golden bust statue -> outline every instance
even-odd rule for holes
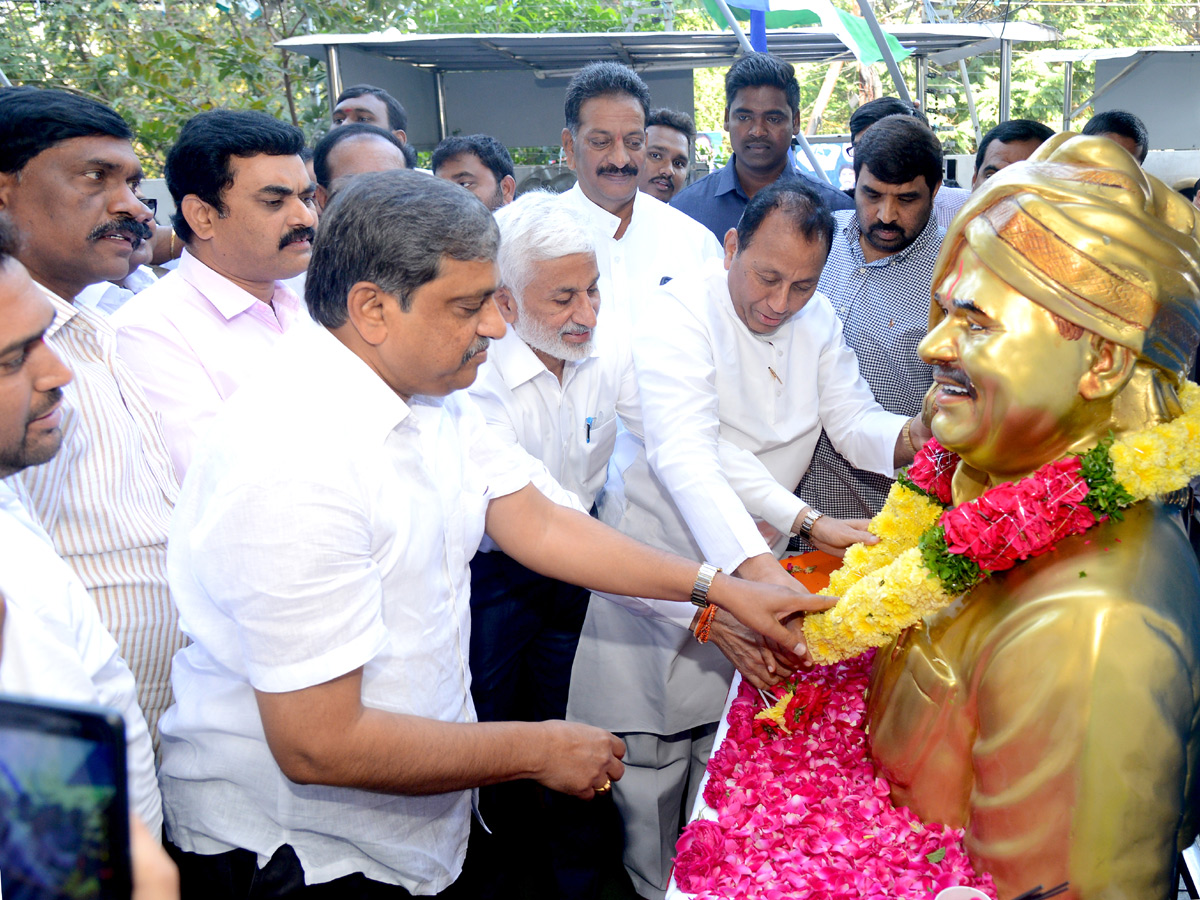
[[[1038,886],[1070,881],[1069,898],[1173,898],[1176,851],[1195,837],[1200,701],[1200,573],[1180,525],[1160,503],[1143,502],[1088,531],[1060,542],[1054,551],[993,575],[948,607],[879,649],[867,704],[871,752],[896,801],[926,819],[966,829],[966,846],[977,868],[991,873],[1003,900]],[[1027,163],[1007,167],[971,198],[950,227],[935,269],[931,329],[918,351],[936,370],[934,436],[961,457],[953,482],[954,503],[971,500],[993,485],[1019,479],[1069,452],[1087,450],[1108,435],[1144,428],[1180,414],[1177,390],[1196,349],[1200,318],[1200,247],[1197,211],[1107,139],[1062,134],[1048,141]]]

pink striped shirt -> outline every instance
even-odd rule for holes
[[[129,370],[116,355],[115,333],[103,314],[75,306],[43,287],[57,313],[46,340],[72,369],[76,378],[65,389],[62,450],[49,463],[19,473],[30,503],[61,556],[82,580],[135,676],[140,704],[157,743],[157,720],[171,703],[170,668],[174,653],[185,644],[166,578],[166,543],[178,487],[159,423]]]

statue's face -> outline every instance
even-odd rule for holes
[[[1088,402],[1080,394],[1080,382],[1092,363],[1091,343],[1086,334],[1078,340],[1064,339],[1049,311],[1024,297],[990,272],[971,249],[964,246],[942,280],[934,286],[934,297],[944,316],[918,347],[922,359],[935,367],[935,380],[940,386],[936,397],[938,409],[932,421],[932,431],[942,445],[958,453],[970,465],[1000,481],[1021,477],[1065,453],[1085,432],[1090,419],[1083,413]]]

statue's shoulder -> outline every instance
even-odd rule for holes
[[[1182,529],[1169,512],[1158,503],[1142,502],[1126,510],[1124,519],[1105,522],[1084,533],[1062,541],[1053,551],[988,579],[965,597],[955,616],[939,624],[946,629],[946,638],[966,650],[966,656],[984,662],[1016,647],[1041,652],[1065,642],[1151,643],[1190,660],[1200,659],[1200,567]]]

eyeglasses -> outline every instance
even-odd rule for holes
[[[138,196],[137,198],[144,206],[148,208],[152,215],[156,215],[158,206],[158,200],[155,198],[149,198]]]

